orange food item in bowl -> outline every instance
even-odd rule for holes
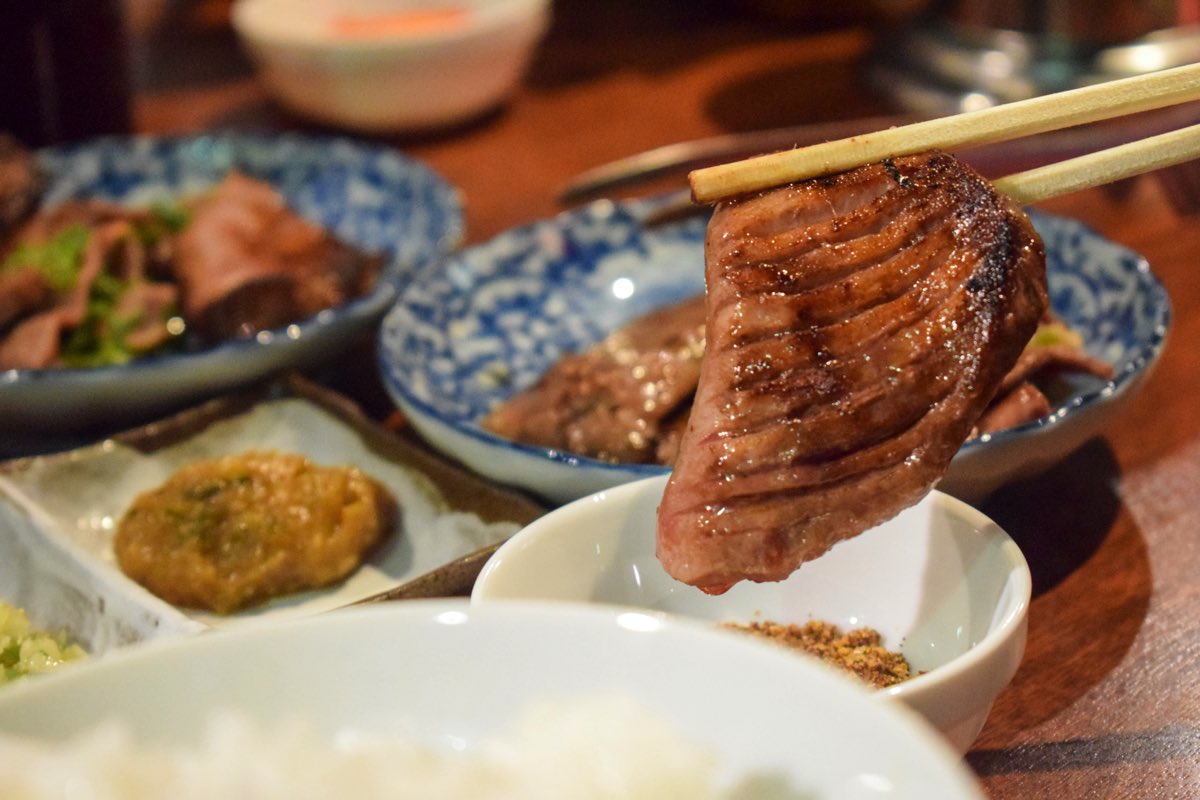
[[[380,38],[403,35],[415,35],[446,31],[464,27],[470,18],[467,10],[459,7],[416,9],[383,14],[362,15],[358,14],[340,14],[332,19],[330,26],[334,34],[340,37],[358,39]]]

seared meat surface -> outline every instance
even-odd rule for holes
[[[566,355],[533,386],[492,411],[481,424],[487,429],[517,441],[590,455],[605,460],[630,463],[669,463],[679,442],[678,431],[687,415],[689,402],[698,379],[704,347],[705,304],[703,295],[679,305],[656,311],[627,325],[583,353]]]
[[[370,290],[383,263],[380,257],[361,253],[289,209],[281,196],[269,185],[233,172],[191,207],[191,221],[178,237],[176,275],[182,289],[184,317],[206,338],[214,340],[243,336],[305,319],[323,309],[337,306]]]
[[[38,168],[32,153],[26,149],[11,135],[0,133],[0,245],[10,235],[32,210],[38,201],[43,187],[44,179]]]
[[[233,172],[204,195],[138,209],[96,199],[70,200],[21,219],[9,237],[0,242],[0,370],[100,366],[123,363],[171,347],[183,349],[300,321],[366,293],[372,288],[384,263],[382,256],[361,252],[286,207],[284,198],[267,183]],[[21,188],[19,162],[5,162],[5,140],[0,135],[0,205],[7,207],[9,195]],[[0,235],[8,222],[0,209]]]
[[[938,153],[896,159],[739,198],[717,206],[706,237],[707,345],[691,416],[658,515],[657,547],[660,560],[673,577],[716,594],[739,580],[778,581],[837,542],[885,521],[924,496],[942,475],[1038,325],[1047,305],[1043,246],[1027,217],[984,179],[950,156]]]
[[[64,365],[64,344],[75,335],[84,343],[80,348],[100,353],[109,326],[99,316],[97,296],[111,301],[104,307],[120,320],[120,341],[132,352],[149,352],[173,338],[166,324],[178,301],[177,287],[165,281],[158,246],[149,246],[136,227],[152,219],[148,211],[129,211],[105,201],[76,199],[35,215],[22,223],[8,252],[0,259],[0,369],[40,369]]]
[[[0,131],[0,370],[109,366],[173,348],[183,350],[304,320],[325,309],[339,306],[371,290],[384,263],[382,256],[361,252],[288,208],[283,197],[269,184],[234,171],[203,195],[138,209],[95,198],[72,199],[37,211],[45,179],[33,154]]]

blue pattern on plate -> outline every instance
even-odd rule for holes
[[[646,230],[639,222],[655,203],[643,200],[617,204],[603,201],[501,235],[490,242],[462,251],[434,269],[424,270],[402,294],[381,325],[380,366],[385,385],[398,405],[422,423],[451,430],[493,450],[498,464],[509,454],[518,453],[598,470],[611,469],[629,478],[665,471],[656,465],[611,465],[567,453],[512,443],[480,429],[479,422],[486,412],[516,392],[529,386],[564,353],[582,350],[631,318],[703,291],[703,240],[707,219],[699,217]],[[1036,213],[1032,217],[1048,248],[1047,270],[1053,308],[1070,325],[1083,334],[1089,352],[1117,366],[1113,381],[1080,378],[1070,398],[1048,417],[990,438],[1014,437],[1033,427],[1052,425],[1073,409],[1111,396],[1149,365],[1161,348],[1171,315],[1166,293],[1141,256],[1106,240],[1076,221]],[[987,447],[987,441],[974,441],[964,448]]]
[[[460,243],[463,231],[461,204],[457,192],[429,169],[395,151],[346,139],[298,134],[260,134],[227,132],[185,137],[110,137],[38,151],[39,162],[52,178],[42,204],[55,205],[69,199],[104,198],[128,205],[147,205],[155,201],[170,201],[205,190],[235,169],[266,182],[282,194],[290,208],[363,250],[389,253],[393,278],[442,255]]]
[[[70,199],[99,198],[133,206],[173,200],[208,189],[234,168],[274,186],[292,209],[362,250],[386,255],[384,274],[370,293],[297,325],[190,353],[153,356],[120,366],[84,369],[9,370],[0,374],[0,432],[15,435],[26,426],[59,431],[91,425],[124,424],[258,380],[286,368],[306,366],[331,355],[357,335],[370,330],[392,304],[400,287],[420,268],[443,257],[461,242],[464,224],[460,194],[431,169],[393,150],[341,138],[305,135],[221,132],[185,137],[109,137],[38,151],[38,158],[49,178],[42,206],[51,206]]]
[[[1114,396],[1133,383],[1160,354],[1170,324],[1171,310],[1168,295],[1143,256],[1105,239],[1080,222],[1033,211],[1030,216],[1043,239],[1047,255],[1047,279],[1052,309],[1064,322],[1082,335],[1087,352],[1115,366],[1113,379],[1104,381],[1084,376],[1068,379],[1075,390],[1048,415],[1035,421],[963,444],[964,452],[986,447],[991,442],[1016,438],[1033,429],[1044,428],[1063,420],[1068,413]]]
[[[381,364],[390,386],[406,400],[422,406],[451,424],[473,426],[490,408],[518,390],[528,387],[563,354],[586,348],[629,319],[704,291],[701,245],[707,220],[699,218],[647,232],[638,221],[649,207],[643,202],[616,204],[604,201],[501,235],[489,243],[463,251],[432,270],[425,270],[406,290],[385,319],[382,334]]]

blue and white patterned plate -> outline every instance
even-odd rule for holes
[[[531,384],[563,354],[584,349],[632,317],[703,292],[703,239],[707,220],[699,217],[648,229],[640,223],[655,202],[644,200],[618,204],[603,201],[501,235],[487,243],[460,252],[433,270],[424,270],[402,293],[381,326],[380,368],[388,393],[430,443],[487,476],[561,503],[618,484],[667,471],[661,466],[607,463],[555,450],[517,444],[480,429],[479,421],[493,406]],[[941,487],[967,500],[978,500],[1004,482],[1042,470],[1094,435],[1145,375],[1162,348],[1170,316],[1167,295],[1143,258],[1099,236],[1076,221],[1040,214],[1033,218],[1047,245],[1047,265],[1053,308],[1084,336],[1089,352],[1117,366],[1112,381],[1078,378],[1067,399],[1046,418],[962,447]]]
[[[192,195],[214,184],[234,168],[272,185],[295,211],[364,251],[387,254],[387,265],[372,292],[340,307],[329,309],[304,322],[196,352],[148,357],[127,365],[87,369],[11,370],[0,373],[0,440],[29,435],[29,429],[59,433],[143,421],[161,412],[252,383],[283,369],[307,366],[325,360],[377,324],[410,276],[423,265],[439,259],[462,242],[463,216],[459,193],[429,168],[392,150],[344,139],[292,134],[277,135],[223,132],[179,138],[111,137],[37,152],[49,179],[42,206],[79,198],[101,198],[136,206]]]

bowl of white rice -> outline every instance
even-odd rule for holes
[[[0,692],[0,783],[11,800],[77,797],[143,800],[236,797],[242,800],[293,798],[446,798],[764,798],[817,800],[847,797],[982,799],[977,783],[962,762],[920,718],[895,704],[885,703],[830,669],[680,619],[610,608],[516,602],[473,607],[457,599],[364,606],[266,627],[246,628],[137,645],[76,668],[23,681]]]

